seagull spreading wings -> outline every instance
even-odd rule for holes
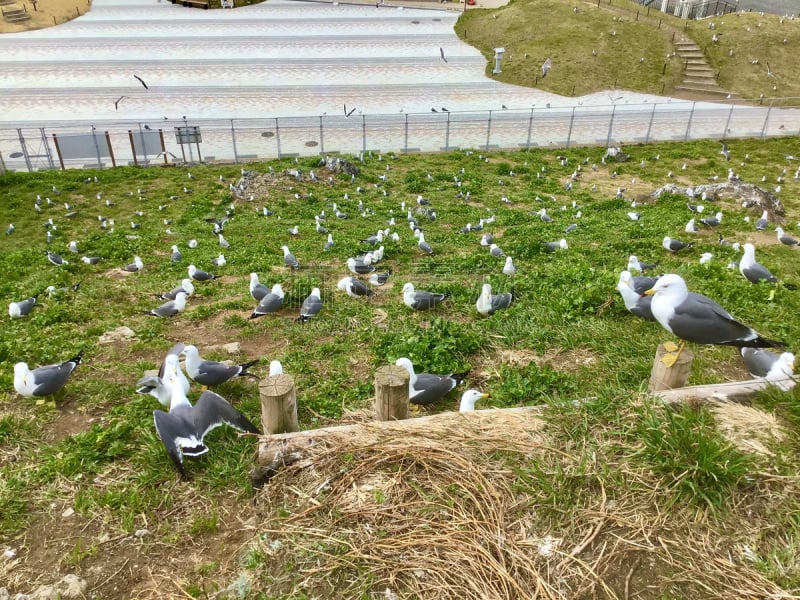
[[[132,76],[137,79],[143,86],[146,89],[150,89],[142,78],[135,74]]]
[[[356,109],[354,108],[353,108],[348,112],[346,105],[343,105],[344,113],[344,115],[346,119],[350,117]]]
[[[542,73],[542,79],[546,76],[552,65],[552,63],[551,58],[548,57],[544,62],[541,67]]]
[[[442,47],[440,47],[440,52],[441,60],[445,62],[446,63],[448,62],[445,56],[444,51]]]
[[[726,160],[730,160],[730,152],[726,142],[722,142],[722,147],[720,151],[720,154],[724,156]]]
[[[115,110],[118,110],[118,106],[121,101],[126,98],[128,97],[124,95],[122,95],[114,102],[115,108]]]
[[[766,63],[767,67],[767,76],[770,77],[776,78],[776,75],[772,71],[768,62]]]

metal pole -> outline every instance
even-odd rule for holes
[[[611,138],[612,134],[614,117],[616,105],[614,104],[612,107],[612,112],[610,118],[608,131],[607,136],[606,147],[610,147]]]
[[[490,109],[487,122],[487,128],[486,139],[485,150],[488,151],[490,143],[491,126],[492,118],[492,112]]]
[[[319,124],[320,146],[320,153],[324,155],[324,137],[323,132],[324,134],[323,125],[323,118],[321,114],[319,117]]]
[[[234,123],[233,119],[230,120],[231,126],[231,132],[233,149],[234,159],[234,163],[238,163],[238,156],[235,130]]]
[[[189,131],[186,117],[184,116],[183,120],[184,124],[184,128],[185,134],[189,140],[191,136]],[[192,145],[190,141],[185,145],[188,145],[189,153],[189,161],[192,165],[194,162],[192,150]],[[185,162],[185,155],[184,160]]]
[[[686,132],[684,137],[684,141],[688,141],[690,133],[691,126],[696,105],[696,102],[693,102],[687,125]]]
[[[48,161],[48,165],[50,169],[54,169],[55,165],[52,154],[46,134],[45,130],[42,126],[40,129],[40,134],[42,142]]]
[[[526,149],[530,150],[531,142],[532,129],[533,117],[533,113],[534,109],[532,106],[530,113],[528,131],[527,136]]]
[[[102,163],[100,153],[99,145],[97,141],[96,127],[93,125],[91,125],[93,141],[94,143],[98,165],[98,169],[102,169]]]
[[[654,104],[649,123],[647,131],[645,140],[645,144],[649,143],[650,136],[655,114],[657,104]]]
[[[276,138],[277,150],[277,158],[280,159],[281,157],[281,146],[280,141],[279,122],[277,117],[274,119],[275,121]]]
[[[32,164],[31,164],[26,145],[24,136],[23,136],[21,128],[18,128],[17,131],[19,140],[28,171],[31,172],[33,171]]]
[[[571,134],[573,129],[574,119],[576,107],[573,106],[570,121],[566,143],[566,148],[569,148],[571,139]]]
[[[366,152],[366,123],[365,116],[366,115],[362,114],[362,152]]]
[[[726,138],[729,127],[734,109],[734,105],[731,105],[731,106],[722,134],[722,139]]]
[[[406,112],[405,117],[405,123],[404,144],[404,153],[408,153],[408,115]]]
[[[770,103],[767,113],[765,117],[764,123],[761,134],[761,139],[765,138],[768,125],[768,123],[774,100],[771,100]]]
[[[446,128],[445,137],[445,151],[449,151],[449,146],[450,124],[450,114],[448,111],[447,116]]]

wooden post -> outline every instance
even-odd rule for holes
[[[401,420],[408,418],[409,398],[409,373],[405,368],[395,365],[386,365],[378,369],[375,374],[375,399],[374,403],[375,419],[379,421]]]
[[[261,381],[259,387],[262,411],[262,426],[265,433],[276,434],[280,433],[295,432],[299,430],[297,413],[296,390],[293,378],[287,374],[280,374]]]
[[[688,348],[684,347],[680,354],[676,363],[670,367],[665,366],[662,359],[668,352],[663,343],[659,344],[652,368],[648,389],[649,392],[679,388],[684,386],[691,371],[691,366],[693,359],[693,354]]]

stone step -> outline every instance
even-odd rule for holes
[[[694,77],[688,76],[683,79],[682,84],[693,85],[703,85],[714,86],[718,87],[716,80],[712,77],[708,78],[704,77]]]
[[[678,51],[685,50],[691,50],[698,51],[701,49],[695,43],[691,42],[675,42],[674,44]]]
[[[705,55],[701,52],[677,52],[678,56],[685,60],[688,59],[692,59],[701,61],[705,61]]]
[[[737,94],[732,93],[717,86],[713,87],[700,85],[694,84],[696,85],[684,85],[676,86],[675,90],[696,93],[713,95],[714,96],[718,96],[722,99],[731,99],[738,98]]]

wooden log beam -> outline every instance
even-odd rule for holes
[[[740,403],[749,402],[754,396],[770,387],[774,386],[783,391],[788,391],[796,385],[796,378],[787,378],[782,380],[770,381],[761,379],[684,387],[666,390],[653,391],[652,395],[660,398],[667,404],[675,404],[692,400],[711,400]]]

